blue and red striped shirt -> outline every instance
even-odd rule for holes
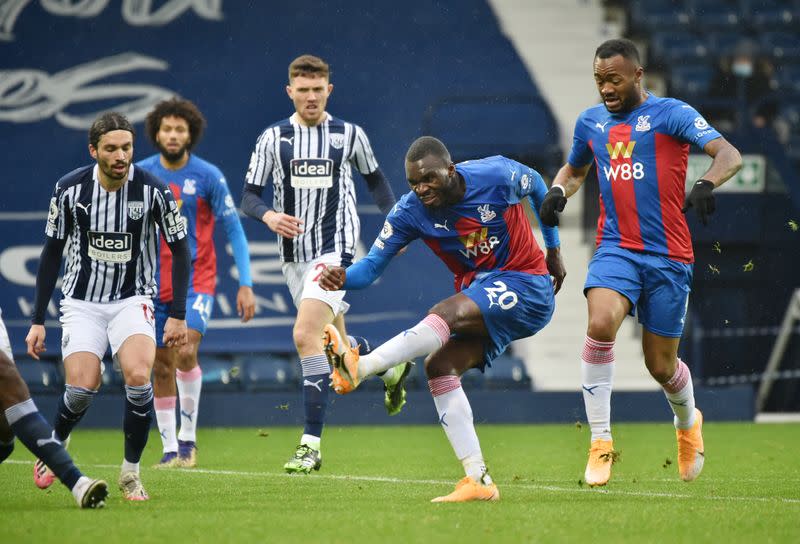
[[[609,113],[602,103],[586,110],[577,118],[572,148],[568,161],[573,167],[583,167],[595,159],[600,189],[600,214],[597,231],[596,246],[611,246],[662,255],[684,263],[692,263],[694,259],[690,234],[682,208],[684,200],[689,144],[694,144],[702,149],[707,143],[721,136],[694,108],[679,100],[659,97],[649,94],[648,98],[634,110],[624,113]]]

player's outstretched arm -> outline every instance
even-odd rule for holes
[[[732,177],[742,167],[742,159],[739,151],[721,136],[707,143],[703,148],[706,153],[714,159],[708,170],[700,179],[695,182],[685,200],[682,212],[686,213],[689,208],[695,208],[698,218],[703,225],[708,225],[708,218],[715,210],[715,199],[712,191]]]
[[[340,267],[329,267],[325,269],[320,277],[319,283],[322,288],[329,291],[340,290],[356,290],[366,288],[380,277],[394,254],[385,255],[373,246],[367,256],[350,266],[346,270]]]
[[[27,350],[28,355],[38,360],[38,355],[46,350],[44,342],[46,335],[44,326],[46,310],[55,287],[61,265],[63,249],[66,244],[66,239],[58,239],[47,236],[43,247],[37,272],[32,320],[32,325],[26,338]]]
[[[574,194],[582,185],[590,168],[591,163],[581,167],[576,167],[567,162],[559,171],[553,181],[551,189],[547,193],[539,209],[540,218],[543,224],[549,226],[553,227],[559,224],[558,214],[564,210],[568,198]]]
[[[185,320],[186,300],[191,269],[191,256],[186,236],[179,239],[167,243],[172,253],[172,270],[173,298],[170,308],[170,313],[164,328],[164,344],[168,346],[184,346],[188,340],[188,334]]]

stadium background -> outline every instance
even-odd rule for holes
[[[734,112],[725,134],[747,155],[746,174],[721,193],[711,227],[701,228],[691,219],[697,257],[694,288],[682,352],[698,383],[698,398],[710,419],[750,419],[755,414],[757,389],[798,281],[800,202],[800,99],[800,38],[797,33],[800,2],[773,0],[652,0],[637,2],[470,0],[455,2],[307,2],[301,7],[287,3],[210,0],[149,2],[90,0],[68,2],[11,0],[0,11],[0,167],[4,197],[0,201],[0,305],[21,370],[45,413],[50,413],[63,383],[58,363],[57,297],[48,316],[48,360],[38,364],[22,356],[49,194],[60,175],[89,162],[85,131],[98,112],[107,109],[122,111],[137,123],[136,159],[153,153],[140,122],[155,102],[177,93],[196,102],[210,123],[196,153],[222,168],[237,202],[251,150],[262,129],[293,111],[284,90],[288,61],[305,51],[320,55],[332,65],[335,90],[327,110],[366,129],[379,160],[398,195],[406,191],[401,160],[410,141],[424,133],[442,137],[458,161],[502,152],[552,176],[566,154],[576,113],[597,101],[591,74],[591,53],[603,39],[626,34],[642,45],[651,90],[685,99],[696,106]],[[205,382],[203,425],[296,424],[299,368],[290,339],[294,310],[282,279],[273,234],[245,218],[259,309],[253,324],[242,326],[235,317],[235,269],[222,237],[218,238],[219,294],[211,329],[200,350]],[[581,290],[597,209],[590,179],[581,198],[571,200],[562,233],[569,275],[552,325],[532,342],[522,342],[487,375],[466,379],[479,421],[573,421],[582,417],[575,339],[586,329]],[[421,244],[415,244],[371,290],[351,293],[350,330],[379,342],[418,319],[430,305],[451,293],[451,277]],[[753,127],[749,115],[758,104],[713,95],[712,78],[716,64],[747,37],[776,68],[770,79],[778,110],[767,127]],[[668,414],[660,394],[643,371],[633,322],[620,334],[621,372],[615,392],[616,420],[663,420]],[[779,361],[783,372],[764,404],[768,411],[800,411],[800,350],[795,323],[788,323],[792,333]],[[368,390],[333,406],[332,423],[383,421],[377,392]],[[102,393],[85,424],[112,427],[116,422],[102,406],[119,402],[122,380],[108,360]],[[396,423],[435,422],[421,373],[413,379],[410,405]],[[368,248],[383,221],[361,183],[362,249]]]

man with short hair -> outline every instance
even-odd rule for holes
[[[55,475],[72,493],[80,508],[103,508],[108,493],[106,481],[94,480],[82,474],[66,451],[61,441],[56,438],[52,429],[43,418],[30,395],[27,386],[17,370],[13,360],[13,355],[7,331],[0,311],[0,463],[10,456],[14,448],[14,436],[18,436],[23,444],[35,455],[44,461],[53,471]]]
[[[261,222],[278,235],[278,244],[283,273],[298,312],[294,326],[293,337],[302,368],[305,428],[294,455],[283,467],[289,473],[308,473],[321,467],[320,444],[327,406],[330,368],[323,349],[322,334],[324,326],[333,323],[343,338],[347,338],[343,315],[350,306],[344,301],[345,291],[328,292],[319,287],[318,279],[326,266],[349,265],[353,260],[360,229],[352,169],[357,169],[364,178],[375,202],[384,214],[395,204],[395,197],[376,160],[367,137],[361,127],[334,117],[325,110],[332,88],[329,65],[313,55],[302,55],[290,63],[286,91],[296,110],[291,116],[268,127],[260,136],[250,160],[241,206],[243,212]],[[405,402],[404,382],[411,367],[411,363],[382,375],[385,387],[385,405],[390,415],[398,413]],[[273,192],[273,206],[268,206],[260,196],[271,177]],[[368,343],[352,339],[364,349]]]
[[[642,341],[645,363],[651,375],[662,387],[673,411],[678,445],[678,466],[680,478],[688,482],[698,477],[704,464],[701,411],[696,409],[690,370],[677,354],[688,303],[694,260],[690,233],[683,213],[693,206],[704,226],[714,209],[713,191],[741,168],[741,155],[692,107],[678,100],[653,96],[642,84],[643,69],[634,43],[614,38],[598,46],[594,58],[594,77],[603,103],[583,111],[576,122],[573,146],[567,162],[558,173],[539,211],[544,224],[558,225],[558,213],[583,183],[592,163],[597,163],[601,209],[597,232],[597,250],[590,263],[584,290],[588,305],[588,329],[581,357],[584,401],[592,439],[584,481],[595,487],[608,483],[614,458],[610,419],[610,401],[615,361],[613,349],[616,334],[625,316],[636,313],[644,328]],[[685,196],[685,180],[689,144],[694,144],[714,159],[710,168]]]
[[[119,483],[125,499],[135,501],[149,500],[148,495],[141,483],[139,461],[147,441],[153,414],[153,395],[150,376],[156,349],[152,296],[156,293],[155,266],[159,226],[173,254],[172,275],[174,302],[164,328],[163,341],[169,347],[178,348],[186,343],[185,298],[188,285],[190,259],[185,227],[170,189],[156,178],[132,164],[134,129],[128,120],[117,112],[99,115],[89,130],[89,152],[96,163],[73,170],[57,182],[50,203],[45,242],[38,269],[32,325],[26,339],[29,355],[37,359],[45,349],[45,313],[60,270],[63,248],[70,242],[66,268],[61,287],[62,354],[66,377],[66,391],[60,400],[54,424],[55,438],[67,442],[72,430],[86,412],[101,383],[101,362],[110,343],[112,355],[119,363],[125,382],[126,401],[123,428],[125,449]],[[34,477],[36,485],[44,489],[53,483],[54,476],[41,459],[36,461]]]
[[[344,345],[335,327],[326,326],[326,352],[334,369],[332,376],[334,390],[342,394],[352,391],[367,377],[391,368],[403,361],[426,355],[425,366],[429,387],[443,428],[466,474],[452,493],[435,498],[432,502],[459,502],[499,499],[499,492],[488,473],[473,422],[471,406],[461,386],[460,375],[472,368],[482,370],[504,351],[512,341],[535,334],[550,321],[554,308],[554,289],[557,293],[566,274],[561,260],[557,228],[541,227],[548,253],[545,258],[535,239],[521,201],[527,198],[537,211],[547,190],[541,175],[531,168],[501,156],[453,164],[446,146],[434,137],[420,137],[409,147],[405,162],[406,175],[412,191],[403,196],[386,218],[383,229],[365,258],[345,269],[334,265],[323,270],[320,287],[329,290],[366,288],[382,274],[392,257],[414,239],[421,238],[453,273],[456,294],[434,305],[422,321],[363,356]]]
[[[156,336],[158,344],[153,372],[154,402],[157,422],[163,445],[163,456],[157,467],[196,467],[196,433],[202,384],[202,371],[198,361],[198,350],[213,310],[217,268],[213,236],[216,222],[221,223],[230,242],[238,273],[237,311],[243,323],[249,321],[255,313],[255,298],[253,293],[247,241],[225,178],[217,167],[192,153],[203,134],[206,122],[201,112],[191,101],[177,97],[157,103],[145,120],[147,135],[160,152],[136,164],[166,183],[174,195],[186,226],[192,261],[189,289],[186,299],[186,319],[188,330],[188,342],[178,350],[166,348],[159,339],[173,302],[172,281],[167,271],[171,268],[172,254],[165,240],[161,239],[157,270],[158,293],[155,299]],[[175,401],[180,400],[180,433],[176,437]]]

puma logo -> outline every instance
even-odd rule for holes
[[[53,431],[51,437],[46,439],[37,439],[36,443],[38,447],[43,447],[48,444],[55,444],[60,446],[62,444],[55,436],[55,431]]]
[[[89,208],[91,207],[91,203],[90,203],[86,205],[85,206],[78,202],[76,202],[76,207],[78,207],[82,209],[87,216],[89,213]]]
[[[597,388],[598,387],[597,385],[589,387],[588,387],[584,385],[582,388],[591,395],[594,396],[594,394],[593,390]]]
[[[145,413],[138,412],[134,410],[131,410],[131,413],[140,417],[148,417],[149,413],[150,412],[143,412]]]
[[[322,381],[322,379],[320,379],[315,382],[311,382],[310,380],[304,379],[303,385],[306,386],[310,386],[314,387],[319,391],[321,392],[322,390],[320,385]]]
[[[438,223],[434,223],[434,228],[440,228],[445,230],[449,232],[449,229],[447,225],[447,220],[445,220],[443,224]]]
[[[280,140],[282,142],[287,142],[290,146],[294,144],[293,143],[294,137],[287,138],[283,137],[281,137]]]
[[[606,123],[600,124],[598,121],[596,124],[596,128],[599,128],[604,134],[604,130],[605,126],[610,122],[608,121],[604,122]]]
[[[192,421],[192,418],[194,411],[188,413],[182,410],[181,411],[181,416],[186,418],[187,420]]]

